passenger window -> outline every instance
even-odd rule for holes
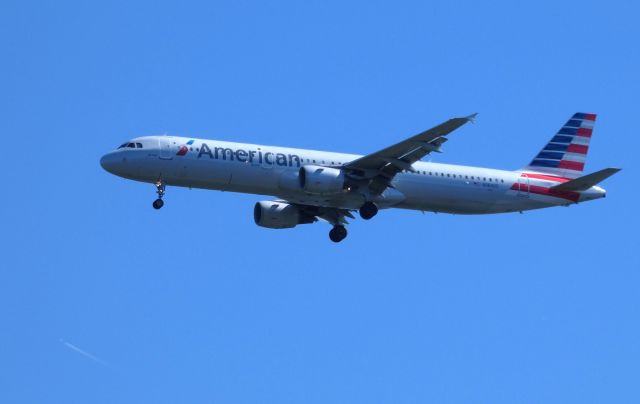
[[[143,145],[140,143],[136,143],[136,147],[139,148],[143,148]]]

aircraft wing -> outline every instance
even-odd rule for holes
[[[472,122],[477,114],[473,114],[467,117],[451,119],[437,126],[384,149],[357,159],[345,165],[346,169],[375,172],[368,187],[373,194],[380,194],[387,188],[395,175],[403,170],[414,171],[411,165],[434,151],[438,152],[441,145],[448,140],[445,136],[468,122]]]

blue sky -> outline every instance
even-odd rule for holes
[[[564,403],[637,402],[640,353],[637,185],[637,125],[640,61],[637,18],[640,10],[635,2],[365,2],[40,2],[4,1],[0,6],[1,131],[5,150],[0,163],[4,177],[0,210],[3,265],[0,274],[0,401],[10,403],[327,403],[412,403],[419,402]],[[605,182],[608,198],[583,205],[517,214],[472,217],[387,210],[370,222],[354,221],[346,241],[336,246],[327,239],[328,224],[305,225],[286,232],[255,227],[251,210],[259,196],[169,188],[164,209],[153,211],[154,187],[109,176],[98,164],[99,157],[132,136],[161,133],[358,153],[374,151],[453,117],[479,112],[478,121],[455,132],[435,161],[513,169],[524,166],[573,112],[599,113],[586,171],[617,165],[625,170]]]

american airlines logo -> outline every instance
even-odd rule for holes
[[[186,144],[181,146],[176,154],[178,156],[182,156],[186,155],[189,150],[189,147],[186,147],[192,145],[194,141],[195,140],[191,139]]]
[[[233,148],[215,147],[212,149],[204,142],[198,152],[197,159],[207,155],[211,159],[236,161],[246,163],[272,165],[287,167],[301,167],[301,158],[295,154],[289,154],[269,152],[263,152],[259,147],[257,150],[231,149]],[[180,155],[186,154],[187,147],[183,146],[185,150],[184,154],[180,154],[182,147],[178,153]],[[191,141],[187,144],[190,144],[194,141]]]

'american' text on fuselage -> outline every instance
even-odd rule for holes
[[[205,155],[212,159],[235,160],[243,162],[273,165],[293,167],[301,167],[301,160],[299,156],[294,154],[288,154],[268,152],[263,153],[262,149],[255,150],[233,149],[226,147],[214,147],[212,152],[210,147],[205,143],[203,143],[196,158],[200,158]]]

